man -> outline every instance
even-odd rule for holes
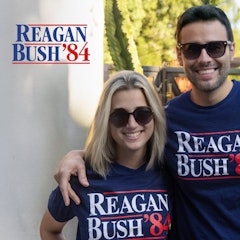
[[[240,82],[227,80],[230,64],[234,57],[235,45],[231,26],[227,17],[221,9],[208,5],[204,5],[190,8],[179,17],[176,32],[177,45],[176,49],[178,61],[184,69],[186,75],[192,84],[192,90],[185,93],[169,102],[166,107],[166,111],[168,127],[168,141],[165,151],[166,166],[174,180],[175,190],[174,214],[172,221],[171,239],[178,240],[235,240],[240,239],[240,122]],[[69,177],[70,171],[76,171],[85,182],[84,164],[82,160],[79,160],[81,153],[72,151],[62,162],[55,176],[61,187],[67,204],[68,195],[75,198],[67,181]]]

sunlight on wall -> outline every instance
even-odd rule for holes
[[[55,1],[41,0],[39,7],[42,21],[49,23],[68,24],[87,24],[87,38],[90,57],[89,56],[90,64],[77,64],[67,65],[68,69],[68,80],[69,102],[69,112],[74,121],[84,126],[89,126],[94,115],[100,94],[102,89],[103,79],[103,39],[104,17],[103,0],[82,0],[62,1],[64,0]]]
[[[82,69],[75,65],[69,65],[68,85],[69,87],[69,110],[72,117],[75,121],[85,126],[89,126],[93,118],[95,112],[102,87],[103,80],[101,75],[96,71],[92,70],[92,72],[87,72],[83,75]]]

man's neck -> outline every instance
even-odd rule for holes
[[[227,97],[231,90],[233,85],[233,82],[229,80],[226,80],[220,87],[213,91],[202,91],[197,89],[193,87],[191,93],[191,100],[196,104],[200,106],[206,106],[204,107],[211,106],[212,106],[220,102]]]

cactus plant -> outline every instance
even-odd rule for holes
[[[133,35],[132,24],[130,20],[129,13],[127,6],[127,0],[105,0],[105,4],[104,8],[105,12],[105,27],[106,35],[109,51],[113,61],[115,70],[124,70],[122,69],[134,70],[142,73],[143,71],[139,59],[136,44]]]

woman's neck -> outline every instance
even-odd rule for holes
[[[117,155],[116,162],[124,166],[132,169],[136,169],[143,165],[146,161],[146,150],[144,149],[145,150],[140,150],[118,151]]]

